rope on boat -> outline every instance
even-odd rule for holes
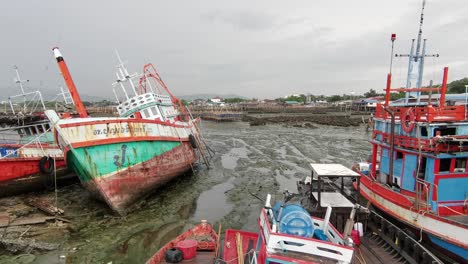
[[[358,261],[363,264],[367,264],[367,262],[366,262],[361,250],[360,247],[357,247],[357,253],[359,253],[355,255]]]
[[[447,206],[443,205],[438,205],[441,207],[443,207],[457,214],[462,215],[467,215],[465,214],[464,214],[453,209]]]

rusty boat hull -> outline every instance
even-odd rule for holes
[[[67,166],[77,174],[83,186],[99,199],[106,202],[112,210],[122,215],[126,214],[134,203],[142,197],[154,192],[159,187],[188,170],[199,159],[192,138],[199,136],[194,122],[167,122],[156,120],[125,118],[77,118],[75,119],[56,119],[55,129],[58,143],[64,150]]]
[[[184,143],[173,149],[155,157],[149,160],[120,171],[102,177],[98,177],[86,182],[82,181],[83,186],[97,198],[105,202],[115,211],[122,215],[126,214],[128,210],[134,202],[145,196],[154,192],[155,190],[176,177],[191,169],[192,164],[198,159],[188,142]]]

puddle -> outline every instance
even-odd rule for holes
[[[226,198],[225,192],[233,188],[233,177],[227,181],[227,182],[213,186],[212,188],[207,191],[203,192],[197,200],[195,214],[192,216],[192,220],[198,222],[203,219],[208,220],[209,223],[214,223],[221,219],[231,211],[234,205],[228,203]]]
[[[240,147],[242,148],[233,148],[227,153],[222,155],[221,160],[223,168],[234,170],[237,165],[238,160],[241,158],[248,158],[247,154],[248,150],[244,147]]]

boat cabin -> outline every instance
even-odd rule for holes
[[[119,63],[116,71],[117,80],[113,84],[113,91],[118,103],[117,110],[120,117],[140,118],[154,120],[174,122],[180,114],[176,107],[177,100],[169,91],[152,64],[145,65],[144,69],[144,73],[140,75],[136,73],[130,75],[125,67],[118,54]],[[139,79],[138,85],[133,82],[135,78]]]
[[[360,168],[365,173],[369,173],[377,181],[408,197],[409,201],[414,204],[416,208],[426,210],[442,216],[455,216],[465,214],[467,209],[466,204],[468,197],[468,123],[466,106],[445,106],[441,103],[440,107],[425,106],[415,107],[400,107],[392,108],[392,112],[384,111],[383,106],[379,105],[376,112],[374,129],[371,142],[373,146],[373,156],[371,160],[360,163],[361,167],[369,167],[370,171]],[[377,164],[372,166],[373,161]]]

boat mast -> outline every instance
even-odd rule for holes
[[[15,83],[19,84],[21,90],[21,94],[23,95],[24,104],[23,102],[23,113],[26,113],[26,98],[24,89],[23,84],[25,82],[29,82],[29,80],[21,80],[19,73],[18,67],[15,64],[14,69],[16,73],[16,78]],[[11,108],[14,114],[14,107],[12,102],[10,101]]]
[[[123,83],[128,81],[134,94],[135,95],[131,96],[131,97],[139,95],[138,94],[137,90],[132,80],[134,78],[138,76],[137,72],[131,75],[130,75],[127,70],[123,61],[122,61],[120,56],[117,50],[115,50],[116,55],[118,59],[119,63],[117,66],[118,71],[116,71],[116,75],[117,79],[115,83],[111,84],[115,87],[118,83],[120,86],[127,100],[129,99],[129,96],[127,92]],[[117,98],[117,101],[120,101],[115,92],[114,90],[114,94],[115,94]]]
[[[414,50],[415,39],[412,40],[411,50],[409,54],[398,54],[394,56],[399,57],[408,57],[408,67],[406,88],[416,88],[418,89],[422,87],[422,79],[424,67],[424,57],[439,57],[439,54],[426,54],[426,39],[422,39],[422,29],[424,17],[425,0],[423,0],[420,18],[420,23],[417,41],[416,44],[416,50]],[[410,96],[416,97],[419,104],[421,92],[419,91],[415,92],[406,92],[405,104],[408,104]],[[421,48],[421,43],[422,45],[422,51]],[[414,87],[414,83],[416,86]]]
[[[67,86],[71,95],[79,115],[82,119],[88,117],[87,111],[86,110],[82,102],[80,97],[67,66],[60,52],[58,47],[55,47],[52,49],[60,70]]]
[[[26,114],[28,106],[28,102],[27,97],[29,95],[33,95],[31,101],[35,100],[36,96],[38,96],[38,98],[39,102],[37,102],[33,107],[33,109],[31,109],[31,114],[37,107],[38,103],[40,102],[44,111],[46,108],[41,94],[39,91],[31,92],[26,93],[23,86],[23,83],[29,82],[29,80],[22,80],[20,76],[18,67],[16,65],[13,67],[16,73],[16,76],[15,83],[19,84],[21,92],[21,94],[9,97],[9,101],[11,109],[13,114],[15,114],[14,105],[12,99],[13,98],[22,96],[23,98],[23,113]]]

